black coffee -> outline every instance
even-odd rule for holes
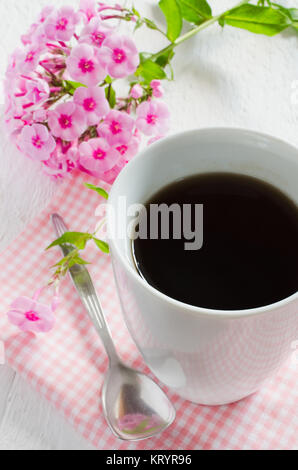
[[[203,204],[204,211],[203,222],[204,243],[201,249],[196,251],[185,251],[185,238],[176,241],[173,236],[173,220],[170,216],[170,239],[138,239],[133,242],[133,251],[136,265],[140,274],[151,285],[168,296],[191,305],[213,309],[228,310],[248,309],[267,305],[282,300],[298,291],[298,206],[276,188],[255,178],[225,173],[212,173],[191,177],[174,183],[162,189],[147,202],[147,222],[150,229],[149,204],[191,204],[194,213],[195,204]]]

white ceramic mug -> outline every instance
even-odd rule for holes
[[[213,405],[225,404],[237,401],[257,391],[268,377],[273,375],[293,351],[290,346],[298,339],[298,293],[277,303],[260,308],[240,311],[222,311],[194,307],[169,298],[146,283],[137,272],[131,255],[131,241],[127,233],[124,237],[111,237],[110,244],[115,276],[127,326],[147,364],[159,380],[187,399],[200,404]],[[119,197],[126,196],[127,205],[145,202],[162,187],[178,179],[196,174],[210,172],[229,172],[257,177],[276,186],[298,203],[298,150],[275,138],[250,131],[231,129],[214,128],[193,131],[167,138],[151,146],[127,165],[114,184],[110,197],[110,203],[117,216],[118,229],[125,233],[129,218],[119,203]],[[111,234],[111,216],[108,226]]]

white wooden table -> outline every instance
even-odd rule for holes
[[[298,146],[298,106],[291,103],[292,83],[298,80],[298,37],[287,33],[272,39],[229,28],[223,31],[215,25],[178,49],[175,61],[176,81],[166,84],[166,100],[171,109],[172,117],[172,132],[200,127],[217,126],[236,126],[260,130],[285,139]],[[6,366],[0,366],[0,449],[92,449],[55,410],[17,375]],[[7,141],[2,125],[0,131],[2,149],[0,169],[0,250],[4,249],[25,226],[28,221],[44,208],[56,189],[53,183],[40,173],[35,164],[19,155]],[[2,34],[0,45],[0,79],[4,75],[8,53],[17,45],[19,36],[26,31],[42,7],[50,3],[56,5],[77,4],[79,0],[10,0],[0,2],[0,30]],[[137,40],[144,50],[158,50],[163,44],[158,36],[151,32],[137,34]],[[155,0],[137,0],[136,5],[144,14],[157,20],[161,17]],[[234,0],[209,0],[216,12],[236,4]],[[284,0],[283,4],[298,7],[298,0]],[[4,96],[0,91],[0,104]]]

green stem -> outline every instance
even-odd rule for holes
[[[154,61],[156,59],[160,56],[172,50],[176,47],[197,34],[201,31],[207,28],[218,21],[223,16],[228,12],[226,11],[226,12],[220,14],[206,21],[190,31],[185,34],[181,36],[174,42],[170,44],[166,47],[154,55],[149,59]],[[230,9],[228,11],[231,11],[245,4],[249,3],[250,0],[242,0],[242,1]]]

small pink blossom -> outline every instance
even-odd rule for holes
[[[116,149],[120,154],[124,162],[127,163],[137,154],[139,147],[139,140],[135,137],[133,137],[128,143],[124,143],[116,145]]]
[[[153,135],[163,135],[167,133],[169,127],[168,122],[170,114],[168,108],[165,103],[158,101],[148,101],[141,104],[137,109],[137,116],[136,125],[138,129],[146,135],[150,136]]]
[[[106,138],[109,143],[114,146],[124,144],[122,143],[127,143],[131,140],[134,126],[134,122],[133,118],[126,114],[126,113],[114,110],[111,110],[109,114],[106,117],[103,123],[100,124],[97,129],[100,136]]]
[[[86,23],[90,22],[97,14],[96,9],[95,0],[80,0],[79,12],[82,14],[85,24]]]
[[[79,21],[79,17],[72,7],[65,6],[56,11],[46,20],[45,25],[45,31],[48,39],[62,41],[69,41],[75,33],[76,26]]]
[[[153,80],[150,85],[152,89],[153,93],[153,96],[157,98],[162,98],[164,94],[164,90],[161,84],[161,81],[159,80]]]
[[[45,6],[41,11],[38,18],[38,22],[40,23],[44,23],[50,15],[52,15],[55,9],[52,5],[47,5],[49,6]]]
[[[80,38],[80,42],[89,44],[93,46],[101,48],[104,42],[107,38],[113,34],[113,29],[104,25],[100,18],[96,17],[91,19],[91,21],[87,24],[83,30]]]
[[[40,124],[34,124],[31,126],[25,126],[21,132],[19,145],[21,149],[27,156],[33,160],[40,161],[47,160],[52,152],[55,150],[56,144],[55,140],[44,125]]]
[[[27,91],[26,98],[29,102],[33,102],[35,104],[40,103],[48,99],[50,94],[50,89],[48,84],[45,80],[37,79],[35,80],[28,80],[26,84]]]
[[[42,42],[46,42],[46,36],[45,31],[43,27],[43,23],[53,14],[54,10],[55,10],[53,6],[47,6],[42,9],[42,10],[38,18],[37,23],[32,24],[30,27],[29,31],[21,37],[22,42],[24,45],[31,44],[36,43],[34,44],[39,44]]]
[[[95,138],[97,139],[92,139],[87,142],[83,142],[79,147],[79,162],[80,166],[83,169],[88,171],[88,173],[100,178],[104,173],[112,168],[116,165],[120,158],[119,152],[114,148],[103,138]]]
[[[58,105],[54,110],[49,111],[49,115],[48,122],[51,131],[55,137],[59,137],[63,140],[70,141],[74,140],[83,134],[87,127],[85,114],[83,110],[73,102],[69,102]]]
[[[25,74],[29,73],[35,70],[38,64],[39,60],[42,50],[39,46],[29,45],[25,49],[21,49],[17,50],[15,54],[16,66],[18,72]]]
[[[22,43],[26,46],[30,44],[32,44],[36,32],[39,27],[39,25],[37,24],[32,24],[30,27],[29,31],[25,34],[22,35],[21,38]]]
[[[79,87],[76,91],[74,95],[74,101],[77,105],[81,107],[85,114],[88,126],[90,126],[98,124],[102,118],[108,114],[110,109],[108,102],[106,99],[104,89],[97,87],[91,87],[87,88],[83,87]]]
[[[141,85],[139,84],[137,84],[132,87],[130,94],[132,98],[137,99],[141,98],[143,95],[143,89]]]
[[[105,62],[101,58],[99,54],[99,50],[87,44],[80,44],[73,49],[70,56],[66,62],[67,66],[67,70],[72,78],[88,86],[96,86],[105,78],[106,74],[106,69]]]
[[[53,329],[55,322],[55,318],[52,309],[46,305],[37,302],[36,300],[25,297],[20,297],[11,304],[10,310],[7,314],[10,322],[25,332],[42,333],[46,333]]]
[[[101,179],[109,184],[113,184],[115,180],[119,174],[126,165],[137,153],[139,148],[140,142],[139,138],[137,136],[133,136],[130,142],[123,144],[117,144],[116,149],[120,155],[120,159],[115,166],[111,169],[107,171],[102,175],[101,174]]]
[[[101,50],[101,54],[107,65],[108,74],[114,78],[123,78],[133,74],[136,70],[139,64],[139,54],[135,44],[131,39],[127,37],[115,34],[105,39],[104,46]]]
[[[53,179],[56,180],[62,179],[66,177],[77,167],[78,163],[78,151],[76,142],[72,144],[70,143],[67,144],[59,139],[58,138],[56,148],[47,161],[43,162],[44,164],[43,169],[45,173]]]

